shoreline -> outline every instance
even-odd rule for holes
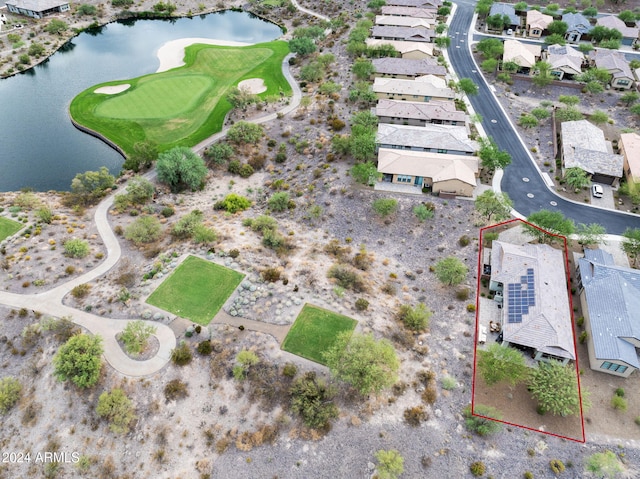
[[[253,43],[238,42],[226,40],[196,37],[191,38],[183,38],[169,41],[160,46],[156,52],[156,55],[160,62],[159,66],[155,73],[158,73],[170,70],[174,68],[180,67],[185,65],[184,61],[185,51],[187,47],[196,44],[201,44],[221,46],[236,46],[240,47],[253,45]]]

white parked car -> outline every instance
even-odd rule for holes
[[[510,36],[511,34],[512,36],[514,32],[513,31],[511,28],[509,28],[506,33],[506,34]]]
[[[601,185],[595,184],[593,184],[592,187],[592,193],[593,197],[598,198],[602,198],[603,196],[604,191]]]

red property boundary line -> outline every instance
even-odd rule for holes
[[[480,231],[477,276],[476,303],[476,317],[474,343],[474,357],[471,410],[472,415],[504,424],[559,438],[581,443],[586,443],[584,416],[582,401],[582,394],[579,370],[579,365],[573,308],[568,255],[567,240],[565,236],[555,234],[541,228],[536,225],[521,219],[513,219],[504,222],[481,228]],[[544,431],[527,426],[506,421],[500,420],[475,413],[475,397],[477,353],[479,332],[480,296],[480,289],[483,264],[483,254],[484,246],[483,237],[485,230],[492,230],[499,227],[512,225],[514,223],[519,223],[528,225],[548,235],[561,239],[563,243],[564,249],[565,268],[567,287],[574,344],[575,365],[580,405],[580,417],[582,438],[575,438],[555,433]]]

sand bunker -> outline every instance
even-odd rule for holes
[[[238,85],[238,89],[244,88],[248,89],[250,93],[254,94],[258,94],[263,92],[267,90],[267,87],[263,79],[259,78],[252,78],[241,81]]]
[[[130,86],[130,84],[120,84],[122,85],[107,86],[98,88],[93,92],[95,93],[112,95],[115,94],[120,93],[127,90]]]
[[[198,43],[202,44],[228,46],[245,46],[252,45],[249,43],[236,42],[216,39],[198,38],[184,38],[167,42],[160,47],[157,52],[157,56],[160,61],[160,65],[158,68],[157,73],[166,71],[184,65],[184,51],[187,46]]]

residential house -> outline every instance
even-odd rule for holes
[[[439,8],[443,4],[442,0],[387,0],[385,5],[392,6],[399,6],[419,8]]]
[[[70,10],[69,2],[58,0],[7,0],[6,5],[9,12],[38,19],[44,18],[45,16],[57,13],[62,13]]]
[[[563,169],[563,174],[566,169],[574,167],[580,168],[589,174],[593,182],[610,185],[617,185],[623,173],[623,157],[614,153],[610,142],[606,141],[602,130],[586,120],[562,122],[561,126],[561,138],[562,146],[561,150]]]
[[[434,30],[421,27],[388,26],[383,26],[377,25],[372,28],[371,37],[373,38],[385,40],[396,40],[422,42],[431,42],[436,35]]]
[[[541,57],[541,46],[537,44],[535,45],[527,44],[517,40],[508,39],[504,41],[503,63],[512,62],[519,66],[519,71],[526,73],[532,73],[535,64]]]
[[[607,70],[612,76],[610,83],[611,87],[619,89],[630,89],[634,84],[634,75],[627,60],[622,52],[606,49],[594,49],[590,54],[592,64],[599,68]]]
[[[421,59],[433,57],[434,49],[434,44],[430,43],[389,40],[384,40],[368,38],[366,41],[367,47],[374,47],[382,45],[391,45],[396,51],[400,53],[401,57],[407,59]]]
[[[375,16],[375,25],[386,26],[395,26],[410,27],[414,28],[421,27],[426,29],[430,29],[435,23],[435,20],[429,20],[420,18],[406,17],[394,16],[380,15]]]
[[[472,156],[478,149],[478,143],[469,139],[466,125],[457,126],[430,124],[421,127],[415,126],[398,125],[382,123],[378,125],[376,143],[378,148],[406,150],[447,154]]]
[[[415,186],[417,188],[426,188],[437,194],[446,193],[462,196],[471,197],[477,182],[479,167],[479,158],[472,156],[441,154],[429,152],[420,152],[380,148],[378,152],[378,170],[383,176],[382,181]]]
[[[637,348],[640,348],[640,271],[616,265],[611,254],[600,249],[585,249],[583,258],[578,259],[578,287],[584,320],[584,325],[587,332],[587,347],[591,369],[616,376],[627,377],[640,367]]]
[[[375,107],[373,112],[377,115],[379,123],[386,123],[419,126],[424,126],[428,124],[459,125],[465,125],[466,121],[466,116],[465,112],[456,110],[455,103],[449,100],[432,100],[428,102],[417,102],[380,99]]]
[[[571,43],[578,43],[583,35],[589,34],[592,29],[592,27],[588,19],[580,13],[567,13],[562,15],[562,21],[566,23],[568,27],[565,36],[565,40]]]
[[[381,8],[382,15],[389,15],[405,17],[421,18],[432,20],[434,24],[437,16],[437,8],[422,8],[398,6],[386,5]]]
[[[387,78],[375,78],[372,88],[378,99],[385,99],[415,101],[427,102],[433,99],[440,100],[453,100],[455,97],[455,92],[446,86],[446,81],[438,77],[431,75],[426,75],[412,80],[407,80]]]
[[[420,76],[429,75],[444,78],[447,72],[445,67],[438,64],[436,60],[432,58],[417,60],[398,58],[385,57],[371,60],[375,70],[374,77],[385,77],[405,79],[414,79]]]
[[[545,54],[546,61],[551,65],[550,75],[559,80],[566,78],[571,78],[582,73],[582,66],[585,62],[585,57],[583,53],[569,45],[560,45],[557,44],[549,46]]]
[[[529,10],[526,14],[526,30],[527,36],[535,38],[540,38],[542,34],[553,21],[553,17],[549,15],[544,14],[537,10]]]
[[[627,27],[624,21],[614,15],[605,15],[597,19],[597,26],[602,26],[610,29],[614,29],[620,31],[622,35],[621,44],[630,46],[635,44],[638,40],[640,29],[637,27]]]
[[[634,182],[640,184],[640,134],[633,132],[635,133],[623,133],[620,135],[619,146],[619,150],[623,157],[623,170],[628,183]]]
[[[576,359],[570,303],[569,304],[568,282],[563,251],[544,244],[533,244],[529,243],[521,245],[494,240],[492,243],[491,260],[490,290],[494,292],[502,313],[501,336],[497,337],[505,345],[511,345],[529,352],[535,360],[544,360],[555,359],[565,364]]]
[[[516,28],[520,27],[521,23],[520,17],[515,13],[514,6],[510,4],[500,3],[493,3],[490,10],[489,16],[497,15],[508,16],[510,24],[506,28]]]

